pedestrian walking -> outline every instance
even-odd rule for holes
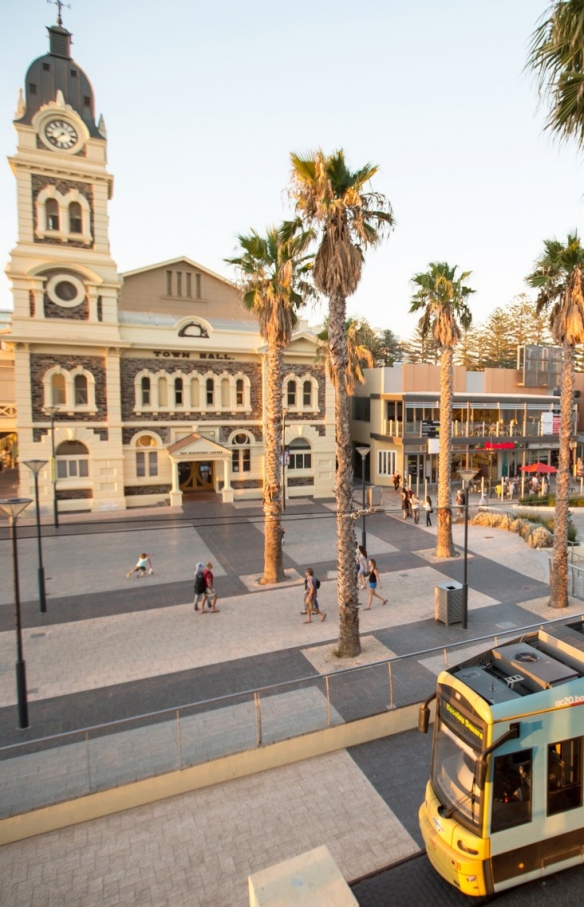
[[[206,596],[206,588],[207,590],[204,573],[205,567],[204,562],[198,562],[195,569],[194,578],[194,609],[195,611],[199,610],[199,605],[201,605],[201,610],[203,610],[205,606]]]
[[[127,573],[128,580],[135,572],[140,578],[148,574],[150,575],[154,573],[152,562],[152,555],[145,553],[140,554],[135,567]]]
[[[208,562],[203,572],[206,590],[205,593],[209,607],[209,613],[217,613],[220,611],[216,607],[218,597],[214,587],[214,577],[212,572],[213,566],[212,562]],[[200,613],[205,613],[204,602]]]
[[[411,499],[411,506],[413,515],[414,523],[419,525],[419,517],[420,503],[419,499],[415,493],[413,493]]]
[[[402,498],[402,518],[405,519],[409,516],[409,500],[407,492],[405,488],[402,491],[401,500]]]
[[[383,605],[387,604],[387,599],[383,599],[377,592],[376,590],[381,587],[381,582],[375,559],[369,559],[368,563],[369,569],[369,576],[368,580],[369,596],[367,605],[364,610],[370,610],[372,605],[373,597],[379,598]]]
[[[400,476],[399,472],[395,472],[393,476],[394,492],[395,493],[397,494],[399,490],[400,486]]]
[[[369,574],[367,553],[365,549],[362,545],[359,545],[357,554],[358,574],[358,584],[361,589],[365,589],[367,586],[367,579]]]
[[[315,577],[313,568],[310,567],[305,570],[305,586],[306,590],[305,599],[305,603],[307,619],[303,622],[308,623],[312,622],[312,615],[313,611],[320,616],[321,623],[326,619],[326,612],[321,612],[319,608],[317,597],[317,593],[320,586],[320,581]]]
[[[432,502],[430,496],[428,495],[425,500],[424,505],[426,516],[426,527],[432,526],[431,515],[433,512]]]

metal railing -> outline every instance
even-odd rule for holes
[[[435,685],[432,676],[451,663],[457,652],[459,662],[484,649],[486,642],[524,633],[568,619],[564,617],[423,650],[324,675],[310,675],[294,680],[181,706],[0,748],[0,819],[9,816],[188,767],[354,721],[425,700]]]
[[[521,423],[500,421],[494,423],[483,421],[463,421],[453,420],[452,427],[452,438],[468,437],[488,439],[503,438],[540,437],[548,437],[553,433],[543,428],[542,422],[538,419]],[[393,437],[423,438],[423,422],[419,420],[402,422],[402,420],[384,419],[382,425],[383,434]],[[574,424],[574,433],[577,434],[577,428]]]

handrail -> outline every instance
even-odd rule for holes
[[[584,612],[577,615],[564,616],[547,621],[541,621],[524,626],[459,641],[446,646],[441,645],[400,655],[395,655],[383,660],[356,666],[324,674],[314,674],[291,680],[211,698],[134,716],[36,739],[0,747],[0,753],[50,742],[92,732],[154,718],[185,709],[202,707],[232,700],[236,697],[253,696],[303,683],[319,680],[327,683],[329,678],[349,674],[379,666],[387,665],[407,659],[429,655],[463,646],[468,646],[484,641],[502,636],[522,634],[527,631],[562,622],[568,619],[575,620],[579,618],[584,620]]]

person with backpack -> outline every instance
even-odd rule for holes
[[[317,592],[320,587],[320,581],[315,577],[313,568],[310,567],[305,570],[305,585],[306,589],[305,602],[307,618],[304,622],[308,623],[312,622],[312,611],[319,615],[322,623],[326,618],[326,613],[320,611],[317,598]]]
[[[201,610],[204,610],[206,595],[206,587],[204,575],[204,566],[203,562],[199,562],[196,566],[194,576],[194,609],[195,611],[199,610],[199,605],[201,605]]]

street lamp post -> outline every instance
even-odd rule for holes
[[[476,473],[476,469],[465,469],[458,472],[464,482],[464,551],[463,574],[463,606],[461,626],[463,630],[467,630],[468,616],[468,593],[467,570],[468,540],[468,484]]]
[[[0,510],[9,517],[11,530],[15,610],[15,621],[17,641],[16,680],[19,722],[19,728],[24,729],[29,726],[28,715],[25,663],[23,657],[21,623],[18,566],[16,531],[16,522],[19,515],[32,501],[27,498],[14,498],[12,499],[0,499]]]
[[[47,406],[44,411],[50,418],[51,444],[51,457],[52,455],[51,469],[53,489],[53,519],[54,527],[59,529],[59,523],[57,499],[56,484],[57,480],[56,469],[54,423],[55,415],[59,410],[59,406]]]
[[[282,433],[281,446],[282,468],[282,511],[285,511],[286,507],[286,458],[285,441],[286,421],[286,417],[288,414],[288,409],[282,409]]]
[[[361,545],[366,552],[366,518],[365,485],[365,461],[370,452],[370,447],[357,447],[356,452],[361,456],[362,466],[362,540]]]
[[[44,614],[47,610],[46,603],[46,594],[44,570],[42,555],[41,533],[39,499],[38,476],[42,468],[47,464],[47,460],[34,459],[21,462],[30,469],[34,476],[37,538],[38,560],[38,581],[40,612]]]

